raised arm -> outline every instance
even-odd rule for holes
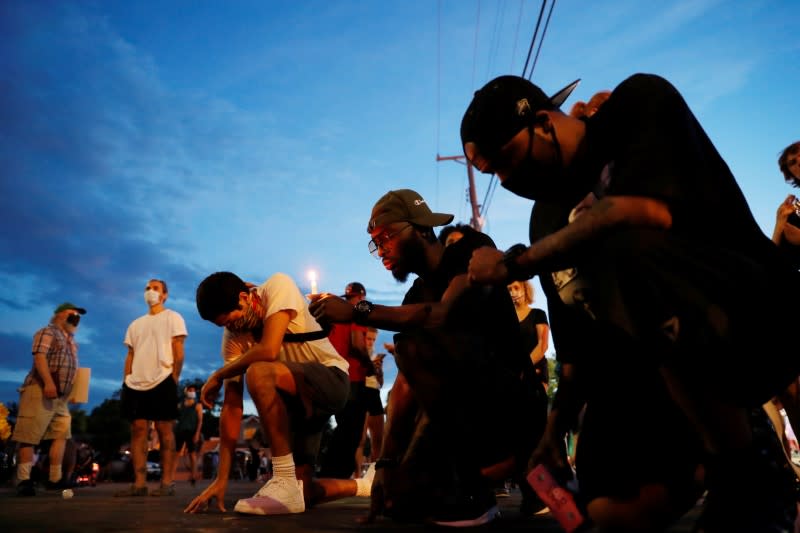
[[[552,272],[560,270],[574,263],[574,252],[579,245],[615,227],[646,227],[668,229],[672,226],[672,216],[666,204],[653,198],[634,196],[608,196],[597,201],[571,223],[559,230],[543,238],[527,249],[515,259],[514,269],[527,273],[531,277],[541,272]],[[469,265],[469,278],[479,283],[506,282],[509,274],[508,268],[503,263],[503,252],[485,246],[475,251]]]
[[[443,324],[453,303],[460,294],[470,286],[466,273],[454,277],[444,294],[441,301],[436,302],[395,306],[374,305],[372,311],[366,319],[359,321],[360,324],[392,331],[400,331],[410,327],[418,327],[435,328]],[[342,299],[329,294],[312,295],[313,301],[309,307],[312,314],[318,321],[345,323],[355,321],[354,307]]]

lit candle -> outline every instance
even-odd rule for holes
[[[308,273],[308,277],[310,282],[311,288],[311,294],[317,294],[318,290],[317,281],[317,275],[315,271],[311,270]]]

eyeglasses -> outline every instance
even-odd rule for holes
[[[368,249],[371,255],[378,258],[378,250],[382,249],[386,250],[386,244],[406,229],[413,226],[411,224],[407,224],[406,226],[390,234],[385,233],[375,238],[371,239],[368,243]]]

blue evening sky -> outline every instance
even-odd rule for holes
[[[78,333],[81,365],[93,368],[89,409],[120,387],[126,350],[121,341],[129,322],[146,312],[142,291],[149,277],[165,278],[171,287],[168,305],[185,316],[189,332],[183,377],[204,377],[219,365],[220,330],[198,318],[193,293],[200,280],[211,272],[228,269],[257,284],[278,270],[293,276],[306,291],[308,269],[318,271],[320,289],[339,293],[353,279],[364,283],[372,302],[398,304],[406,290],[368,254],[366,225],[373,202],[390,189],[412,188],[422,193],[434,210],[456,214],[456,221],[468,221],[465,166],[454,162],[436,162],[436,155],[460,155],[459,122],[474,90],[496,75],[521,72],[541,2],[529,0],[241,1],[58,1],[6,0],[0,4],[0,208],[5,222],[0,238],[0,401],[16,401],[16,389],[31,365],[31,335],[48,321],[55,306],[66,299],[89,309]],[[779,150],[798,139],[800,60],[796,2],[776,0],[589,1],[563,0],[556,4],[533,78],[548,93],[579,77],[583,80],[564,108],[639,71],[660,74],[677,85],[736,176],[763,230],[770,235],[777,206],[790,191],[775,165]],[[485,229],[502,249],[526,240],[530,202],[497,188],[488,209]],[[478,175],[478,194],[482,201],[490,179]]]

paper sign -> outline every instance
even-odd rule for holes
[[[69,401],[73,403],[87,403],[88,401],[89,385],[91,372],[91,368],[77,368],[71,393],[70,394]]]

